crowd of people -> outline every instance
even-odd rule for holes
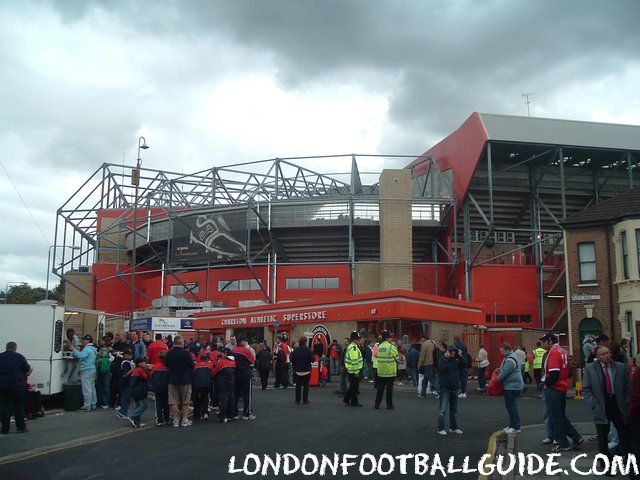
[[[325,351],[312,351],[305,336],[290,345],[285,337],[277,337],[274,353],[265,343],[250,345],[243,336],[233,337],[225,345],[220,341],[210,344],[157,334],[153,342],[149,333],[106,334],[96,346],[90,334],[79,338],[73,331],[68,336],[67,347],[78,360],[83,399],[82,411],[114,407],[119,418],[129,421],[133,427],[142,427],[150,390],[155,400],[155,421],[157,425],[190,426],[193,420],[207,420],[211,415],[223,423],[241,419],[255,420],[252,408],[252,382],[254,371],[258,372],[262,390],[267,389],[271,370],[275,370],[273,387],[287,389],[293,377],[295,403],[309,404],[309,387],[313,363],[320,357],[320,386],[327,385],[332,375],[339,376],[338,390],[344,403],[351,407],[362,407],[359,398],[361,380],[372,382],[376,392],[373,408],[380,409],[384,398],[387,409],[393,409],[393,386],[410,380],[421,398],[431,394],[439,398],[438,435],[463,434],[458,421],[458,399],[466,397],[467,379],[474,360],[458,335],[451,344],[433,341],[426,335],[413,345],[405,346],[393,339],[389,331],[383,331],[375,342],[367,341],[354,332],[340,344],[334,340]],[[542,402],[541,411],[547,432],[543,444],[552,444],[555,451],[561,452],[576,448],[584,441],[566,415],[566,397],[573,373],[568,354],[559,344],[556,334],[546,333],[531,351],[505,343],[500,345],[501,363],[487,384],[486,373],[490,365],[488,351],[481,344],[475,357],[479,391],[491,394],[495,386],[503,396],[509,424],[504,430],[508,433],[521,433],[519,399],[529,384],[535,382]],[[614,344],[606,335],[586,336],[583,345],[583,392],[585,400],[591,404],[600,452],[609,455],[637,450],[640,443],[640,376],[632,374],[625,344]],[[18,432],[26,432],[25,403],[39,403],[26,400],[32,388],[27,381],[32,369],[12,341],[0,355],[0,400],[2,433],[9,432],[9,419],[13,414]],[[37,417],[42,411],[41,401],[36,411],[27,412],[29,417]],[[448,412],[449,430],[444,429]]]

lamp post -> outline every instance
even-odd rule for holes
[[[135,269],[137,261],[136,250],[137,224],[138,189],[139,185],[141,162],[141,149],[145,150],[149,148],[144,137],[140,136],[138,141],[137,162],[135,170],[132,171],[131,179],[132,185],[135,186],[133,214],[133,221],[132,254],[131,269],[130,316],[130,322],[134,321],[133,320],[135,305]]]
[[[7,304],[7,302],[9,291],[9,285],[13,284],[20,285],[27,285],[27,282],[7,282],[5,287],[5,291],[4,304]]]
[[[45,293],[45,300],[48,300],[49,296],[49,277],[51,270],[50,266],[51,260],[51,253],[54,248],[68,248],[72,250],[80,250],[80,246],[62,246],[50,245],[48,253],[47,268],[46,284]]]

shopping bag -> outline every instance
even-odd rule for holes
[[[494,396],[502,396],[504,391],[502,382],[498,380],[498,371],[494,370],[491,377],[487,390],[487,395]]]

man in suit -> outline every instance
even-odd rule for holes
[[[630,445],[630,434],[628,426],[629,406],[631,393],[630,386],[630,377],[626,365],[613,361],[610,350],[605,346],[598,346],[594,352],[595,361],[586,366],[583,381],[583,394],[586,401],[590,403],[597,432],[599,448],[600,453],[610,456],[607,439],[610,429],[610,422],[614,425],[620,436],[623,455],[629,453]]]

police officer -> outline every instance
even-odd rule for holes
[[[359,335],[357,331],[353,331],[350,336],[350,343],[346,348],[344,363],[348,374],[349,386],[343,401],[345,404],[355,407],[363,407],[358,401],[357,395],[359,387],[359,379],[360,373],[363,367],[363,356],[358,344]]]
[[[537,384],[538,390],[542,390],[542,378],[543,358],[546,353],[546,349],[542,348],[542,344],[539,340],[536,344],[536,348],[533,350],[534,356],[533,364],[532,365],[534,373],[534,378]]]
[[[374,408],[379,409],[383,396],[386,386],[386,399],[387,409],[393,409],[393,389],[394,381],[397,376],[397,363],[399,355],[397,347],[393,344],[389,342],[390,334],[386,329],[382,334],[382,341],[377,347],[375,355],[378,363],[377,370],[378,381],[377,382],[377,391]]]

